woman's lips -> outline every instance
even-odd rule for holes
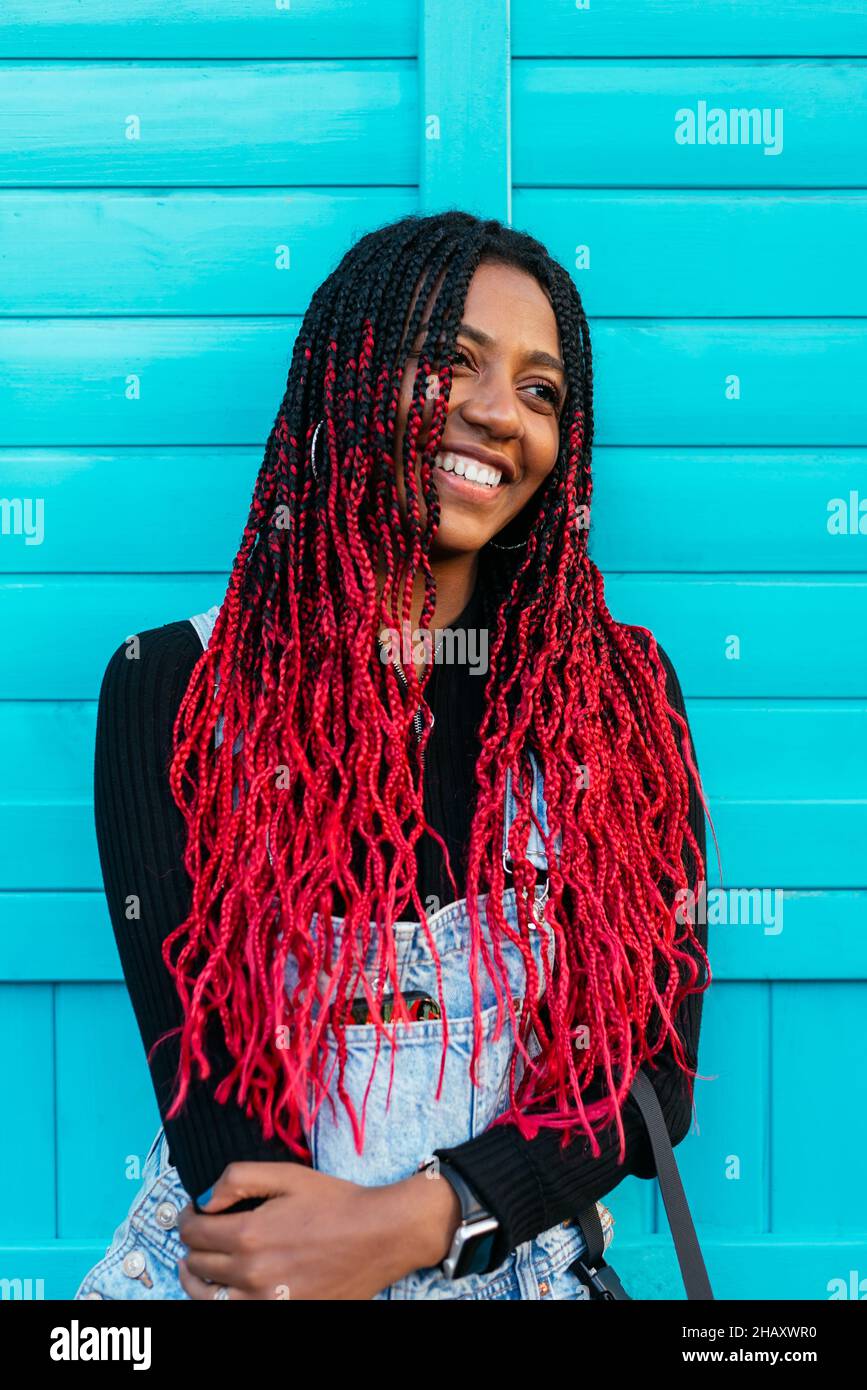
[[[504,491],[508,484],[503,483],[496,487],[492,487],[466,479],[465,477],[436,467],[433,472],[439,486],[455,494],[481,504],[494,502]]]

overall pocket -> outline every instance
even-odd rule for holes
[[[386,1037],[380,1037],[378,1054],[376,1029],[371,1025],[351,1025],[345,1029],[346,1055],[343,1085],[355,1111],[359,1128],[366,1097],[362,1154],[356,1151],[353,1123],[338,1092],[337,1049],[329,1034],[328,1071],[332,1070],[328,1090],[308,1135],[314,1168],[334,1176],[366,1185],[383,1185],[408,1177],[433,1149],[461,1143],[485,1126],[499,1083],[498,1071],[490,1072],[490,1036],[496,1021],[496,1005],[481,1012],[481,1054],[478,1067],[479,1087],[472,1086],[469,1073],[474,1037],[473,1017],[450,1018],[441,1093],[436,1097],[443,1056],[443,1020],[392,1024],[390,1029],[397,1043],[394,1048]]]
[[[443,1058],[443,1019],[433,1019],[388,1025],[397,1047],[380,1035],[372,1024],[348,1025],[343,1032],[347,1049],[343,1081],[360,1129],[365,1098],[363,1152],[357,1153],[353,1123],[339,1094],[336,1040],[330,1029],[326,1032],[328,1050],[324,1075],[329,1077],[328,1090],[307,1136],[315,1169],[366,1185],[382,1185],[408,1177],[435,1148],[455,1146],[482,1133],[495,1117],[514,1046],[513,1028],[504,1002],[500,1038],[493,1040],[498,1011],[495,986],[480,967],[481,1024],[476,1086],[469,1077],[475,1036],[468,950],[462,945],[441,953],[442,996],[439,992],[435,964],[427,954],[410,956],[401,972],[400,991],[421,993],[446,1004],[448,1036],[440,1096],[436,1098]],[[503,956],[518,1021],[526,992],[526,966],[519,947],[504,940]],[[536,931],[530,940],[541,992],[544,987],[543,947],[548,937]]]

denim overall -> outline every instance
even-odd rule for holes
[[[481,960],[478,972],[482,1026],[477,1087],[468,1077],[475,1033],[469,972],[471,929],[466,899],[460,899],[428,916],[428,927],[440,960],[449,1034],[441,1094],[435,1100],[442,1058],[442,1021],[432,1020],[393,1024],[398,1040],[387,1107],[393,1049],[383,1035],[376,1058],[377,1029],[368,1024],[349,1025],[344,1032],[348,1051],[343,1080],[359,1120],[367,1091],[363,1153],[356,1152],[351,1122],[337,1093],[337,1068],[331,1073],[332,1049],[325,1065],[331,1084],[307,1136],[315,1169],[364,1185],[385,1185],[410,1177],[434,1149],[455,1146],[480,1135],[509,1104],[509,1066],[514,1043],[508,1011],[504,1005],[500,1038],[494,1040],[497,1015],[496,991]],[[142,1184],[103,1259],[88,1272],[75,1295],[77,1299],[186,1299],[175,1264],[187,1252],[175,1229],[180,1209],[191,1200],[170,1160],[165,1133],[160,1129],[147,1156]],[[571,1266],[587,1249],[579,1225],[570,1218],[516,1247],[496,1270],[448,1281],[437,1266],[415,1270],[377,1293],[376,1299],[588,1299],[588,1291]],[[418,990],[439,1000],[435,961],[422,923],[400,921],[393,925],[400,992]],[[552,964],[555,933],[543,919],[547,886],[537,887],[529,934],[537,973],[537,998],[544,990],[543,948]],[[527,989],[524,961],[516,945],[504,939],[501,944],[517,1017]],[[547,867],[543,840],[532,824],[527,855],[540,870]],[[547,829],[540,769],[533,757],[535,814]],[[517,932],[516,889],[510,888],[502,895],[506,921]],[[191,620],[206,646],[218,608]],[[597,1202],[607,1250],[613,1236],[613,1220],[606,1206]],[[516,806],[507,777],[504,853]],[[372,985],[377,944],[372,938],[364,969]],[[484,894],[477,899],[484,940],[490,945]],[[290,955],[285,976],[289,992],[298,978]],[[344,920],[332,917],[335,952]],[[529,1055],[539,1044],[531,1033]]]

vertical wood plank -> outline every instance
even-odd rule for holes
[[[104,1246],[124,1217],[141,1181],[141,1172],[149,1147],[161,1123],[141,1042],[125,986],[77,984],[57,987],[57,1031],[58,1235],[64,1239],[104,1237]]]
[[[694,1126],[697,1119],[698,1132],[690,1132],[675,1152],[700,1237],[744,1237],[769,1230],[769,1160],[768,1097],[770,1068],[769,1045],[769,985],[761,983],[717,983],[712,986],[704,1002],[698,1068],[701,1078],[694,1083]],[[714,958],[713,929],[708,946],[712,965]],[[668,1231],[663,1209],[660,1231]]]
[[[55,1237],[55,1185],[54,1181],[55,1137],[54,1090],[55,1083],[53,985],[20,983],[0,986],[0,1053],[3,1059],[4,1142],[0,1143],[0,1190],[5,1196],[0,1224],[0,1245],[45,1240]],[[7,1278],[25,1277],[5,1262],[2,1274]]]
[[[865,1045],[864,1029],[867,986],[862,982],[799,981],[773,984],[771,998],[771,1228],[775,1235],[829,1241],[837,1238],[867,1235],[867,1108],[864,1104]]]
[[[419,27],[420,208],[426,215],[452,207],[509,222],[511,215],[509,0],[477,0],[460,10],[447,0],[419,0],[421,7]]]

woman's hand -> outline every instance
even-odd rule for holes
[[[298,1163],[235,1162],[227,1165],[201,1215],[188,1204],[179,1215],[178,1231],[189,1252],[178,1264],[180,1283],[192,1299],[213,1299],[219,1285],[228,1286],[230,1299],[367,1299],[407,1273],[438,1263],[447,1252],[461,1215],[457,1196],[448,1180],[431,1181],[423,1172],[387,1186],[367,1187],[330,1176]],[[250,1196],[268,1198],[261,1206],[247,1212],[217,1214]]]

